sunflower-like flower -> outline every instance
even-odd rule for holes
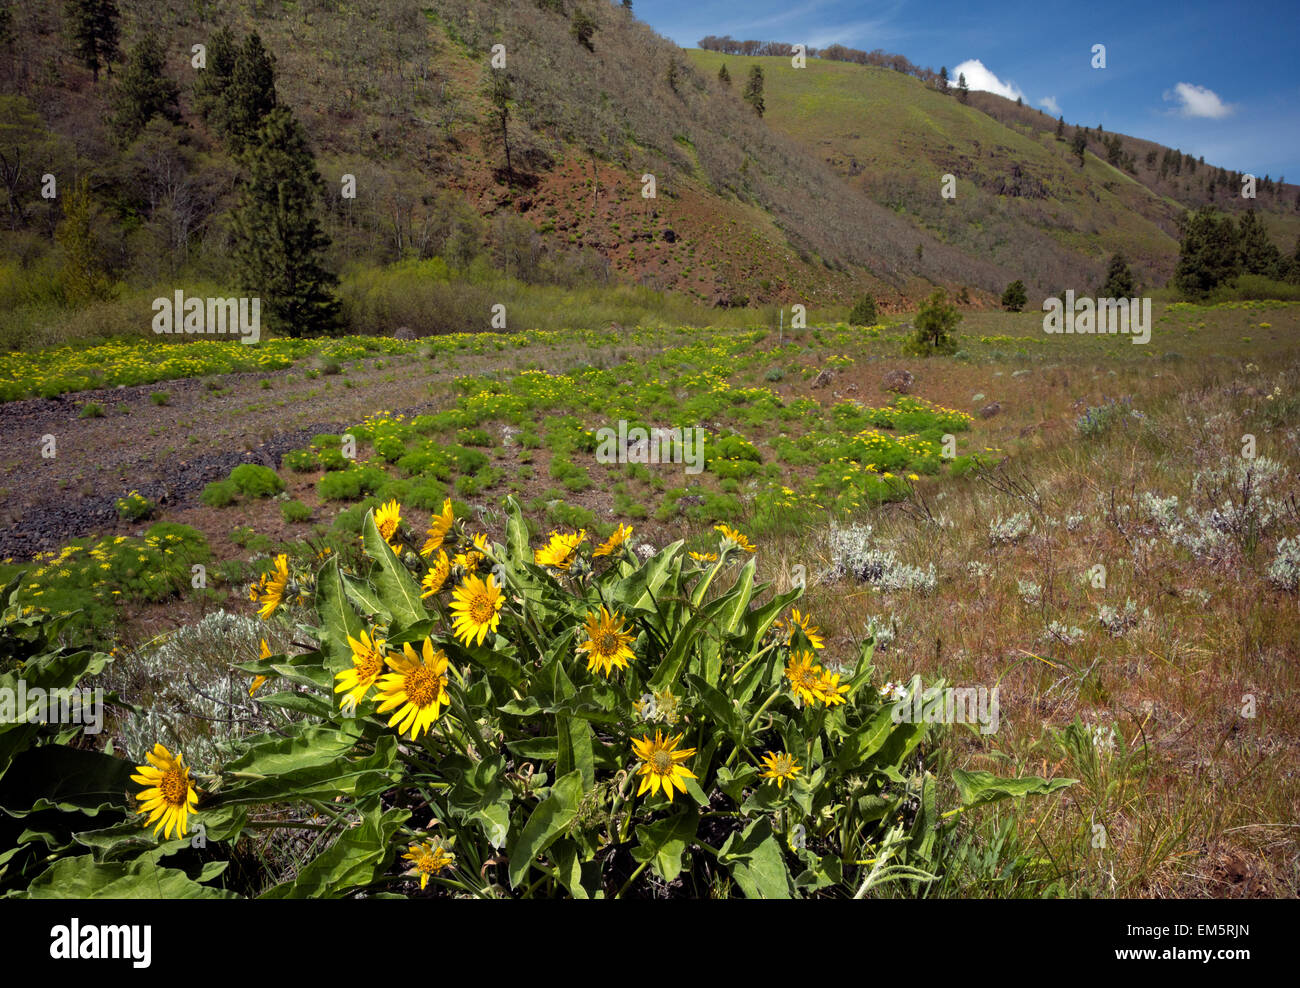
[[[850,690],[849,684],[839,684],[840,673],[823,672],[820,679],[819,687],[823,700],[828,707],[846,703],[844,695]]]
[[[724,524],[714,525],[715,530],[722,534],[722,550],[732,546],[748,553],[756,553],[756,546],[750,543],[746,536]]]
[[[444,841],[436,837],[421,843],[411,844],[403,859],[412,862],[412,866],[405,874],[409,877],[419,876],[421,890],[425,889],[430,877],[453,866],[456,858],[450,849],[454,842],[454,838]]]
[[[633,528],[620,523],[614,533],[600,546],[595,549],[592,553],[593,558],[613,555],[627,540],[633,533]]]
[[[189,767],[184,764],[184,757],[179,751],[175,759],[161,743],[157,743],[152,752],[146,753],[147,765],[137,766],[137,773],[131,776],[132,780],[147,787],[135,797],[141,804],[139,812],[150,814],[142,826],[156,823],[154,833],[163,828],[165,838],[170,839],[174,829],[178,837],[186,837],[188,814],[194,811],[197,801],[197,791],[189,777]]]
[[[789,622],[787,644],[793,642],[796,626],[802,631],[814,649],[824,649],[824,641],[820,634],[820,628],[812,623],[810,614],[802,614],[797,608],[792,610],[792,614]]]
[[[665,739],[657,729],[653,741],[648,735],[640,739],[630,739],[635,752],[642,764],[636,772],[643,777],[637,796],[643,795],[648,789],[653,796],[661,788],[671,804],[674,794],[674,785],[683,795],[687,792],[683,778],[699,778],[679,762],[695,754],[696,748],[675,750],[683,735],[679,735]]]
[[[794,756],[785,752],[777,754],[769,751],[762,759],[768,770],[760,774],[760,778],[774,779],[779,789],[783,787],[784,781],[789,780],[793,782],[801,767],[797,764]]]
[[[598,668],[608,678],[614,667],[627,668],[628,660],[635,657],[629,646],[634,636],[624,628],[624,618],[617,614],[611,614],[603,605],[598,612],[589,612],[584,626],[588,639],[577,646],[577,652],[587,654],[587,667],[589,671]]]
[[[347,693],[346,697],[340,701],[341,705],[349,698],[354,705],[361,702],[382,673],[387,652],[385,639],[371,638],[369,632],[362,631],[359,639],[348,636],[347,641],[353,655],[353,666],[336,673],[334,693]]]
[[[430,527],[427,533],[427,539],[421,550],[421,555],[428,556],[441,547],[454,523],[454,514],[451,499],[447,498],[440,513],[433,516]]]
[[[585,529],[575,534],[562,534],[556,531],[552,531],[548,545],[535,551],[535,564],[564,570],[570,567],[578,547],[585,539]]]
[[[791,691],[806,704],[810,705],[825,699],[822,689],[824,683],[821,666],[814,664],[814,654],[809,651],[797,651],[791,655],[789,662],[785,671],[785,675],[790,684]]]
[[[288,560],[286,554],[280,554],[275,557],[272,569],[261,576],[250,593],[251,600],[263,604],[258,615],[264,620],[268,620],[284,600],[289,583]]]
[[[484,561],[487,548],[487,535],[482,532],[473,536],[471,543],[461,552],[457,554],[453,560],[453,565],[465,573],[471,573],[476,572],[480,564]]]
[[[717,553],[700,553],[691,551],[688,555],[697,562],[702,563],[716,562],[718,558]]]
[[[375,512],[374,519],[376,527],[380,535],[388,544],[395,554],[400,554],[400,545],[394,541],[399,529],[401,518],[401,508],[397,500],[393,499],[381,505]]]
[[[437,559],[432,563],[429,571],[422,580],[422,598],[427,598],[435,595],[440,591],[450,575],[451,567],[451,561],[444,550],[439,549]]]
[[[494,576],[490,573],[485,581],[473,575],[468,576],[453,593],[452,613],[454,634],[467,646],[472,643],[481,645],[487,634],[495,631],[499,623],[503,597],[500,587],[496,585]]]
[[[447,684],[448,657],[442,649],[435,650],[431,639],[426,639],[423,645],[423,655],[418,654],[409,642],[403,645],[403,654],[391,654],[385,660],[394,671],[383,676],[379,681],[379,700],[378,713],[382,714],[397,708],[387,726],[398,725],[398,735],[409,732],[411,739],[415,740],[426,731],[439,716],[442,706],[448,703]]]
[[[251,698],[256,692],[269,678],[267,675],[259,674],[255,676],[253,681],[249,689],[248,694]],[[270,658],[271,654],[269,647],[265,639],[260,639],[260,648],[259,661],[265,661]]]

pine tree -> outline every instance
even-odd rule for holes
[[[948,71],[946,66],[941,66],[938,83],[938,91],[942,94],[948,94],[950,89]]]
[[[160,40],[151,32],[146,32],[133,47],[129,55],[115,95],[116,109],[112,123],[122,144],[127,145],[138,136],[154,116],[161,116],[174,123],[179,121],[179,85],[165,75],[164,53]]]
[[[1197,299],[1206,296],[1220,285],[1236,277],[1240,270],[1236,228],[1231,218],[1210,205],[1184,216],[1179,258],[1174,275],[1175,286],[1186,299]]]
[[[504,70],[491,69],[485,81],[484,93],[493,109],[493,119],[489,126],[492,131],[499,134],[503,149],[506,167],[507,181],[513,180],[513,169],[510,148],[508,124],[513,94],[511,83]]]
[[[1119,166],[1122,156],[1122,143],[1120,139],[1117,135],[1112,134],[1106,141],[1107,157],[1107,162],[1113,166]]]
[[[1023,281],[1017,279],[1008,285],[1001,297],[1001,305],[1007,312],[1021,312],[1027,301],[1027,294]]]
[[[224,137],[232,152],[239,155],[258,132],[267,116],[278,105],[275,84],[274,58],[264,47],[258,34],[250,33],[237,53],[230,83],[223,94]]]
[[[232,82],[238,54],[238,49],[234,35],[228,27],[222,26],[213,36],[207,47],[205,68],[201,70],[195,83],[196,104],[201,114],[219,133],[224,134],[227,128],[226,111],[228,90]]]
[[[719,81],[724,85],[728,87],[730,86],[731,78],[724,62],[719,68],[718,77]]]
[[[969,88],[964,73],[960,73],[958,79],[958,98],[963,104],[968,103],[969,97]]]
[[[1101,290],[1101,297],[1115,299],[1135,297],[1137,290],[1133,274],[1122,252],[1117,252],[1111,258],[1108,265],[1105,281]]]
[[[332,332],[338,325],[339,302],[331,290],[337,279],[323,267],[322,258],[330,243],[317,218],[317,200],[325,190],[301,126],[288,109],[279,106],[268,113],[264,123],[248,143],[245,158],[249,172],[234,219],[235,261],[242,286],[262,298],[268,327],[294,337]]]
[[[1285,280],[1293,284],[1300,284],[1300,236],[1298,236],[1293,254],[1286,266]]]
[[[1063,115],[1058,117],[1058,120],[1055,133],[1055,138],[1060,141],[1064,141],[1064,126]]]
[[[1281,262],[1280,252],[1270,240],[1264,226],[1255,211],[1251,209],[1241,216],[1238,226],[1238,257],[1241,270],[1245,273],[1273,277],[1277,275]]]
[[[751,67],[744,92],[743,97],[753,108],[758,116],[762,117],[765,111],[764,90],[764,80],[761,66],[756,64]]]
[[[115,0],[68,0],[65,7],[65,21],[75,54],[85,67],[91,69],[94,81],[98,82],[99,68],[106,67],[111,75],[111,62],[119,57],[119,12]]]
[[[1087,139],[1084,132],[1080,130],[1076,127],[1072,141],[1072,152],[1078,159],[1081,167],[1085,161],[1085,154],[1087,147]]]

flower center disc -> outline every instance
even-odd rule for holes
[[[494,611],[492,603],[485,594],[479,594],[473,598],[470,608],[470,615],[477,624],[485,624],[492,618]]]
[[[159,789],[164,800],[172,806],[180,806],[185,804],[187,795],[188,786],[186,778],[182,771],[172,768],[165,774],[159,784]]]
[[[619,648],[619,642],[617,637],[612,631],[605,631],[598,634],[594,642],[597,651],[603,656],[609,656],[615,654]]]
[[[404,685],[409,700],[418,707],[425,707],[430,705],[438,696],[440,692],[438,678],[425,668],[418,668],[407,674]]]
[[[659,774],[667,774],[673,766],[673,759],[670,753],[665,750],[659,750],[654,753],[651,759],[651,763],[654,770]]]

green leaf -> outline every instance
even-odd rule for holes
[[[374,882],[387,868],[401,845],[393,842],[393,835],[411,815],[408,809],[396,808],[380,813],[380,805],[377,801],[364,812],[361,825],[344,831],[332,845],[305,865],[293,880],[274,887],[260,897],[268,899],[335,898]]]
[[[132,762],[99,752],[49,744],[19,753],[0,782],[0,809],[15,818],[46,809],[83,812],[92,817],[104,808],[129,809],[127,790],[140,791],[143,787],[129,779],[136,770]]]
[[[592,730],[590,720],[574,716],[561,708],[556,713],[558,752],[556,773],[562,776],[575,769],[580,772],[584,789],[590,789],[595,783],[595,775]],[[573,699],[576,691],[561,662],[556,661],[552,663],[555,696],[563,700]]]
[[[1019,798],[1030,795],[1047,795],[1069,787],[1077,783],[1077,779],[1059,778],[1050,780],[1035,776],[1015,778],[998,777],[987,771],[968,772],[960,769],[952,771],[953,780],[957,786],[963,808],[968,808],[1009,798]]]
[[[665,881],[671,882],[680,874],[682,865],[681,859],[687,844],[695,837],[700,820],[699,812],[693,806],[669,818],[646,825],[639,825],[634,829],[640,843],[630,851],[637,862],[649,861],[654,871]]]
[[[224,806],[236,803],[254,803],[317,797],[352,796],[356,798],[388,788],[398,775],[395,769],[397,742],[394,735],[384,734],[378,738],[374,754],[361,758],[349,758],[359,737],[360,725],[346,724],[340,728],[309,726],[301,722],[288,727],[290,737],[274,737],[254,744],[238,759],[225,770],[237,784],[215,797],[214,805]]]
[[[374,510],[370,509],[363,522],[363,536],[366,552],[378,565],[375,581],[380,600],[392,616],[390,630],[394,632],[428,619],[429,615],[421,599],[419,586],[379,533],[374,521]]]
[[[352,653],[347,637],[359,638],[365,627],[361,619],[348,601],[342,581],[337,557],[333,556],[319,568],[316,581],[316,606],[321,625],[321,647],[326,667],[330,673],[337,673],[352,665]]]
[[[728,867],[733,878],[747,898],[785,899],[793,897],[790,877],[780,843],[772,832],[769,818],[764,816],[754,820],[742,833],[732,833],[719,851],[719,862]]]
[[[677,681],[693,650],[703,636],[703,631],[727,605],[729,599],[722,597],[710,602],[691,616],[683,628],[678,631],[650,682],[651,690],[661,690]]]
[[[536,807],[510,847],[509,854],[509,880],[512,888],[516,888],[529,870],[535,858],[546,850],[565,830],[576,815],[584,791],[580,772],[576,770],[556,780],[546,797]]]
[[[736,634],[747,612],[754,590],[756,559],[752,556],[743,568],[735,584],[724,596],[728,603],[719,611],[717,633],[708,637],[701,643],[699,667],[703,678],[709,685],[717,685],[721,670],[722,638]]]
[[[177,869],[159,867],[156,863],[143,858],[127,862],[96,862],[91,854],[62,858],[36,878],[20,897],[38,899],[127,899],[238,898],[233,893],[199,884]]]
[[[347,595],[367,614],[376,622],[388,625],[391,621],[392,615],[375,590],[368,582],[346,573],[342,573],[342,578]]]

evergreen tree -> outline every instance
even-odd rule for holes
[[[127,145],[138,136],[154,116],[160,116],[174,123],[179,122],[179,85],[165,75],[164,53],[160,40],[151,32],[146,32],[133,47],[129,55],[115,95],[116,111],[112,122],[122,144]]]
[[[1295,284],[1300,284],[1300,236],[1298,236],[1293,254],[1286,266],[1285,279],[1289,282]]]
[[[1007,312],[1021,312],[1027,301],[1027,294],[1023,281],[1017,279],[1008,285],[1001,297],[1001,305]]]
[[[1122,143],[1117,135],[1112,134],[1105,143],[1107,151],[1107,162],[1113,166],[1116,166],[1120,164],[1122,156]]]
[[[916,331],[913,346],[918,352],[928,355],[935,352],[951,353],[956,351],[957,344],[952,334],[963,315],[948,301],[945,289],[938,287],[921,306],[914,321]]]
[[[1064,128],[1063,115],[1058,117],[1058,120],[1055,133],[1055,138],[1060,141],[1064,141]]]
[[[938,91],[943,94],[948,94],[950,89],[948,71],[946,66],[941,66],[938,82]]]
[[[731,78],[724,62],[719,68],[718,77],[719,81],[724,85],[728,87],[730,86]]]
[[[81,63],[92,71],[94,81],[97,82],[100,68],[105,66],[111,75],[111,62],[119,57],[119,12],[115,0],[68,0],[65,7],[65,22],[74,52]]]
[[[489,128],[499,135],[502,144],[508,181],[513,180],[513,169],[510,149],[508,124],[513,96],[512,85],[504,70],[490,69],[485,83],[484,93],[493,109],[493,119]]]
[[[338,281],[321,263],[330,242],[317,217],[317,199],[325,190],[301,126],[287,108],[277,107],[268,113],[264,123],[248,143],[245,157],[249,172],[234,219],[236,265],[242,286],[261,297],[268,327],[294,337],[332,332],[338,325],[339,302],[331,288]]]
[[[631,13],[633,9],[633,0],[622,0],[621,5],[626,12]]]
[[[1175,286],[1186,299],[1203,298],[1220,285],[1234,278],[1239,272],[1239,259],[1236,228],[1231,218],[1210,205],[1184,216],[1179,258],[1174,275]]]
[[[753,108],[758,116],[762,117],[765,111],[764,90],[764,80],[761,66],[756,64],[751,67],[744,92],[743,97]]]
[[[1122,252],[1117,252],[1111,258],[1108,265],[1105,281],[1101,290],[1101,297],[1117,299],[1135,297],[1137,290],[1133,274]]]
[[[200,113],[220,134],[225,134],[227,129],[226,111],[228,90],[232,82],[238,55],[238,49],[234,35],[228,27],[222,26],[213,36],[207,47],[205,68],[199,72],[195,85],[196,103]]]
[[[1087,139],[1084,132],[1080,130],[1076,127],[1072,141],[1072,152],[1078,158],[1080,166],[1084,164],[1087,145]]]
[[[849,324],[853,326],[874,326],[878,319],[878,312],[874,298],[870,295],[863,295],[854,305],[849,316]]]
[[[265,49],[257,32],[248,35],[236,56],[229,86],[225,89],[223,102],[224,136],[232,152],[239,155],[258,132],[267,116],[277,105],[273,56]]]
[[[963,104],[968,103],[969,97],[969,88],[964,73],[960,73],[958,79],[958,98]]]
[[[1274,277],[1278,274],[1282,259],[1279,251],[1269,238],[1262,222],[1252,208],[1240,217],[1238,228],[1238,257],[1241,270],[1245,273]]]
[[[594,18],[582,8],[576,8],[573,14],[571,25],[571,33],[575,40],[590,52],[594,52],[592,40],[598,25]]]

